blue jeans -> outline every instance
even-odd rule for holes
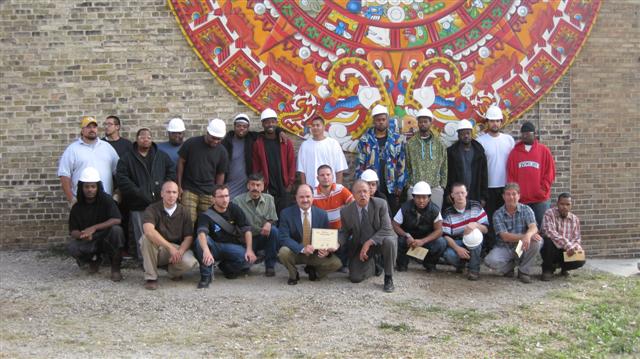
[[[467,265],[470,272],[479,273],[480,271],[482,244],[472,249],[468,249],[470,256]],[[447,263],[457,268],[461,267],[464,265],[463,261],[457,254],[453,248],[448,247],[444,253],[443,256]],[[455,240],[456,244],[461,247],[466,248],[461,239]]]
[[[425,258],[424,257],[423,266],[428,267],[435,267],[435,266],[447,247],[447,243],[444,237],[440,237],[422,246],[429,251]],[[405,237],[398,237],[397,263],[398,267],[407,266],[409,262],[409,258],[406,254],[409,248],[406,241]]]
[[[550,202],[548,199],[547,201],[535,203],[531,203],[527,204],[533,211],[535,216],[536,221],[539,232],[542,230],[542,223],[545,211],[550,208]]]
[[[253,240],[252,245],[254,252],[258,250],[265,250],[265,268],[274,268],[277,258],[277,247],[279,234],[278,229],[275,225],[272,225],[271,230],[268,236],[259,235],[254,237]]]
[[[246,250],[244,246],[236,243],[227,243],[215,242],[211,237],[207,236],[207,245],[219,267],[224,272],[233,272],[237,273],[248,270],[250,268],[250,264],[244,258]],[[200,272],[201,276],[211,277],[213,270],[213,265],[207,266],[203,265],[203,251],[198,240],[195,240],[195,254],[197,259],[200,264]]]

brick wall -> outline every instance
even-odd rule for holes
[[[202,133],[207,118],[218,117],[229,119],[237,112],[248,112],[247,108],[236,100],[211,76],[188,46],[164,0],[116,1],[64,1],[42,0],[29,2],[0,1],[0,121],[0,248],[37,248],[66,241],[68,212],[56,174],[58,158],[64,149],[79,133],[78,122],[81,115],[94,115],[101,120],[111,113],[122,117],[125,137],[131,138],[138,127],[151,127],[157,140],[164,136],[163,126],[172,115],[181,115],[186,120],[188,137]],[[541,140],[550,147],[556,157],[558,174],[553,195],[569,189],[576,195],[576,211],[583,220],[585,240],[591,253],[603,256],[640,255],[638,218],[640,210],[631,207],[638,202],[639,107],[638,68],[639,61],[638,5],[630,1],[606,1],[590,39],[572,69],[549,94],[524,116],[541,127]],[[517,137],[519,123],[506,129]]]

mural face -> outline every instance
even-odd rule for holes
[[[339,141],[345,150],[354,150],[359,137],[371,124],[369,110],[379,103],[387,106],[404,133],[416,129],[415,113],[422,107],[430,108],[436,117],[432,124],[446,139],[455,136],[456,120],[467,119],[478,125],[490,103],[497,103],[503,110],[507,124],[521,115],[550,89],[568,68],[586,39],[600,6],[600,0],[351,0],[169,0],[180,26],[198,56],[227,89],[257,112],[269,107],[278,111],[280,126],[299,137],[308,135],[307,122],[316,115],[328,119],[328,134]]]

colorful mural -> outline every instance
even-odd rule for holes
[[[422,107],[429,107],[437,117],[435,124],[445,138],[455,135],[455,120],[468,119],[477,124],[482,123],[482,114],[491,103],[499,103],[509,123],[516,119],[548,92],[568,68],[584,43],[594,22],[600,6],[601,0],[252,0],[168,0],[181,28],[197,55],[226,88],[256,112],[271,107],[280,113],[279,124],[295,135],[306,136],[306,122],[317,114],[328,120],[328,133],[342,143],[344,150],[354,150],[358,138],[371,123],[368,110],[379,103],[388,106],[404,132],[411,132],[415,125],[414,114]]]

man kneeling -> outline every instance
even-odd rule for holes
[[[124,232],[120,226],[121,216],[116,204],[108,194],[104,192],[99,173],[95,168],[87,167],[82,172],[77,185],[77,201],[71,209],[69,220],[69,228],[72,239],[67,248],[70,255],[76,259],[79,265],[89,264],[88,273],[93,274],[98,272],[101,261],[101,255],[106,253],[111,263],[111,280],[117,282],[123,279],[120,271],[121,259],[120,251],[124,242]]]
[[[151,290],[157,289],[157,280],[158,276],[157,267],[167,265],[170,279],[175,280],[180,280],[183,274],[196,267],[198,263],[190,249],[193,242],[193,226],[189,212],[182,205],[177,203],[178,195],[178,185],[172,181],[168,181],[163,184],[161,191],[162,201],[149,205],[144,212],[143,229],[144,233],[140,240],[144,268],[145,288]]]
[[[235,279],[239,274],[248,272],[251,264],[255,262],[256,258],[252,248],[252,236],[251,229],[241,208],[230,201],[229,188],[225,185],[217,185],[214,189],[213,206],[198,216],[197,225],[197,238],[195,249],[197,258],[200,263],[201,280],[198,284],[198,288],[208,288],[213,274],[213,264],[216,258],[219,262],[218,267],[224,274],[227,279]]]

